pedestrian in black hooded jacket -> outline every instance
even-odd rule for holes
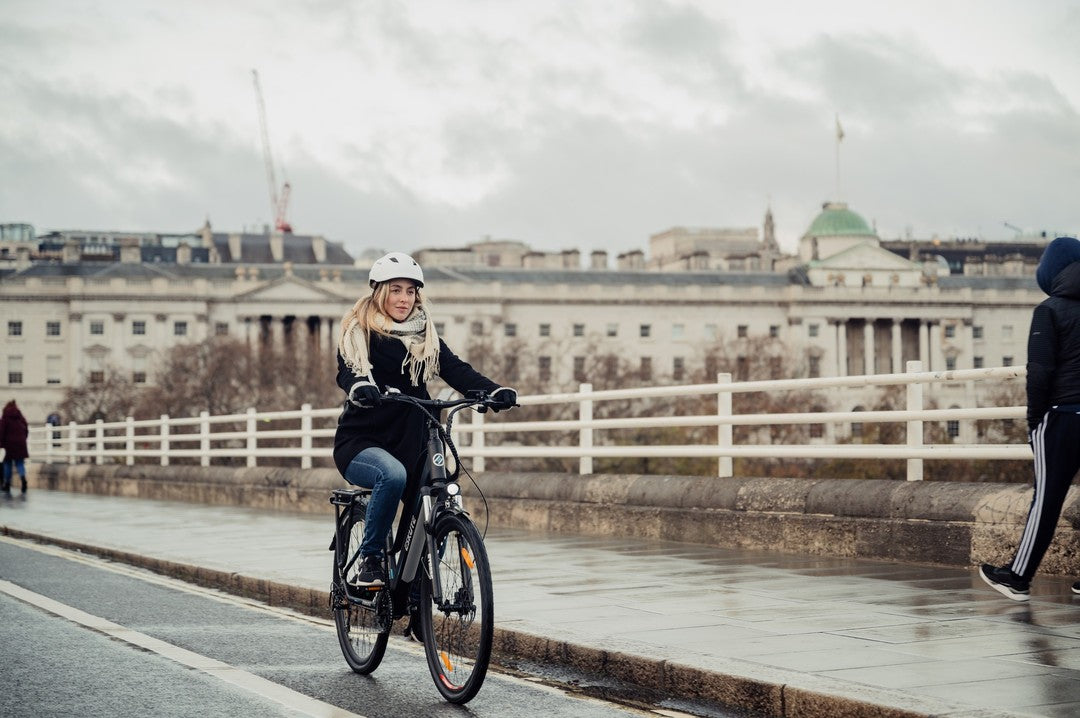
[[[1027,374],[1027,419],[1030,441],[1034,454],[1034,495],[1020,543],[1011,562],[1001,567],[983,563],[979,575],[993,588],[1012,600],[1027,601],[1030,595],[1030,583],[1052,540],[1067,492],[1080,466],[1080,308],[1080,240],[1061,236],[1048,245],[1040,261],[1036,275],[1039,287],[1050,296],[1035,308],[1029,332]],[[1080,593],[1080,581],[1072,586],[1073,593]]]

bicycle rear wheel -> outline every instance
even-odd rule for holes
[[[449,514],[438,521],[434,534],[435,556],[431,556],[430,567],[438,573],[442,591],[442,601],[436,604],[431,576],[424,576],[421,582],[420,626],[430,671],[438,689],[445,699],[456,704],[463,704],[475,696],[484,681],[491,653],[493,630],[493,595],[489,562],[481,537],[472,522],[462,515]]]
[[[338,640],[345,659],[352,670],[361,674],[372,673],[379,665],[384,655],[392,623],[392,614],[389,591],[383,590],[368,592],[370,598],[358,603],[349,598],[345,587],[346,579],[355,576],[360,561],[355,562],[344,572],[343,567],[357,552],[362,540],[365,524],[364,518],[366,506],[357,502],[349,508],[351,515],[346,527],[347,545],[336,545],[334,558],[331,597]]]

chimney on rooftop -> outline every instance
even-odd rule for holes
[[[134,237],[123,237],[118,240],[120,251],[120,262],[126,264],[135,264],[141,262],[141,252],[139,239]]]
[[[239,263],[242,258],[242,238],[240,234],[235,233],[231,233],[228,238],[228,242],[230,257],[230,261],[234,263]]]
[[[282,262],[284,255],[283,247],[284,241],[284,237],[282,233],[278,232],[274,232],[269,237],[269,243],[272,256],[274,262]]]
[[[71,239],[66,241],[63,246],[62,253],[62,262],[65,264],[75,264],[79,263],[81,256],[80,244],[78,240]]]
[[[326,263],[327,252],[326,239],[321,236],[313,236],[311,240],[313,253],[316,263]]]
[[[606,251],[602,250],[594,250],[590,256],[590,268],[596,270],[602,270],[607,269],[608,263],[608,256]]]
[[[181,242],[177,247],[176,262],[178,265],[191,263],[192,255],[192,249],[189,244],[185,242]]]

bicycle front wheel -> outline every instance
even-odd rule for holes
[[[450,514],[439,520],[434,531],[435,555],[430,557],[430,569],[437,574],[442,593],[441,597],[433,596],[433,576],[424,576],[421,585],[420,624],[429,668],[437,688],[446,700],[456,704],[467,703],[479,690],[485,677],[491,653],[493,630],[493,594],[489,562],[481,537],[472,522],[462,515]]]
[[[346,578],[354,576],[358,569],[358,560],[349,566],[347,573],[343,568],[351,558],[355,556],[361,543],[365,525],[363,504],[355,504],[350,508],[351,517],[345,534],[348,538],[347,545],[338,545],[335,551],[331,595],[335,624],[341,650],[350,668],[357,673],[369,674],[379,666],[384,655],[392,623],[392,613],[388,590],[367,592],[368,599],[359,604],[349,599],[346,589]]]

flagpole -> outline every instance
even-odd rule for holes
[[[836,185],[835,190],[836,194],[835,197],[837,202],[841,201],[840,188],[840,145],[843,138],[843,132],[837,113],[836,118],[836,134],[835,157],[835,177]]]

